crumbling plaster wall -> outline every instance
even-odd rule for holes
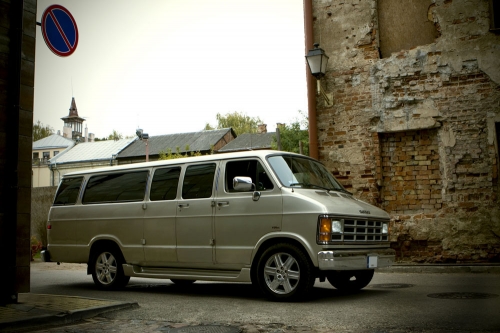
[[[500,261],[500,224],[498,164],[494,124],[500,120],[500,36],[489,31],[489,4],[487,0],[443,0],[429,1],[428,19],[432,19],[440,35],[434,43],[396,52],[383,59],[379,57],[377,0],[313,0],[314,38],[330,57],[326,75],[322,82],[323,87],[333,95],[333,105],[329,106],[318,97],[317,109],[319,157],[344,185],[357,196],[379,206],[384,206],[381,149],[380,134],[429,130],[437,130],[441,191],[440,208],[400,209],[391,213],[392,244],[401,260],[433,262]]]

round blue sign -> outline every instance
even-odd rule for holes
[[[43,12],[41,25],[43,38],[51,51],[57,55],[62,57],[71,55],[76,49],[78,42],[78,31],[76,23],[70,12],[65,8],[59,5],[51,5]]]

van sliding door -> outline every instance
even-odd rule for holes
[[[187,263],[186,267],[191,263],[197,263],[197,268],[201,262],[210,268],[213,263],[213,246],[214,242],[213,227],[214,201],[214,189],[216,168],[219,162],[212,162],[208,163],[188,165],[184,172],[183,182],[181,192],[181,198],[177,204],[176,230],[177,240],[177,254],[179,263]]]
[[[148,266],[168,266],[172,263],[177,262],[175,223],[177,208],[177,199],[181,166],[170,166],[156,169],[153,174],[150,193],[145,212],[144,227],[144,255]]]

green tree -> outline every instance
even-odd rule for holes
[[[213,127],[208,123],[207,122],[204,128],[204,130],[212,130],[217,129]]]
[[[112,133],[109,135],[107,139],[110,140],[118,140],[123,139],[123,135],[115,130],[113,129]]]
[[[49,136],[53,134],[54,134],[54,129],[48,125],[44,125],[38,120],[36,124],[33,125],[33,137],[32,135],[33,142],[37,141],[41,139]]]
[[[236,111],[228,114],[222,115],[218,112],[216,116],[217,124],[214,129],[208,122],[205,126],[205,130],[227,128],[231,127],[237,135],[245,133],[257,133],[258,129],[258,125],[263,123],[259,117],[251,117],[243,113],[242,113]]]
[[[281,144],[281,150],[291,152],[300,153],[300,141],[303,145],[303,154],[307,156],[309,155],[309,141],[308,124],[308,120],[306,116],[300,111],[299,112],[302,117],[302,120],[297,120],[289,125],[285,124],[279,127],[280,140]],[[270,146],[274,149],[278,149],[277,141],[277,137],[273,135],[273,140]]]

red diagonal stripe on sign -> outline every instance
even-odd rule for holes
[[[70,43],[65,34],[62,28],[53,13],[54,10],[51,10],[49,13],[55,24],[64,41],[69,49],[70,50],[74,49],[73,48]]]

